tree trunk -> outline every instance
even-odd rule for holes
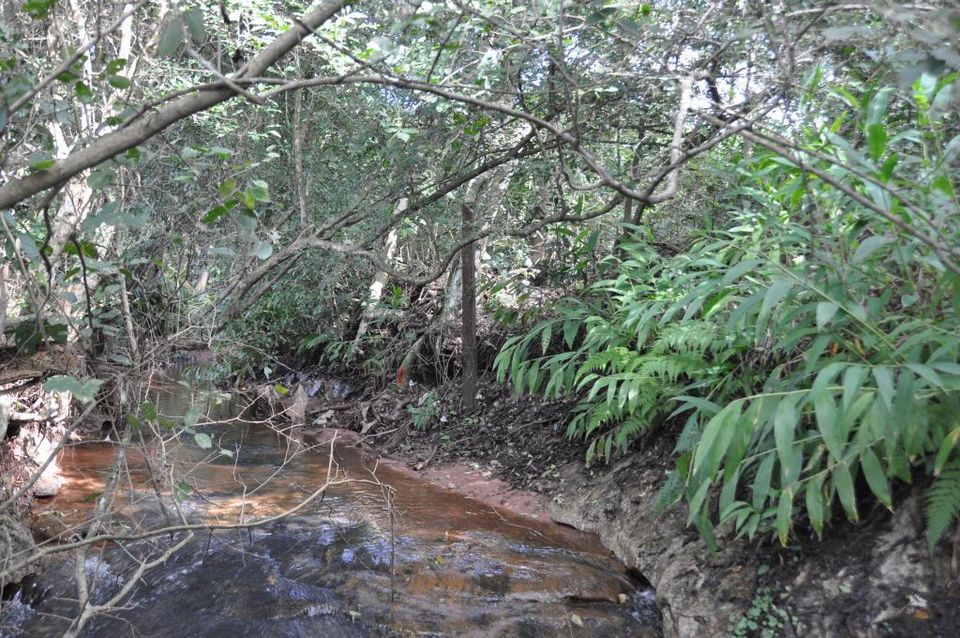
[[[384,271],[378,271],[375,276],[370,286],[366,305],[353,344],[353,352],[358,355],[362,354],[360,347],[361,341],[368,329],[371,320],[377,317],[376,306],[382,298],[383,292],[390,275]],[[398,234],[395,228],[388,233],[384,243],[383,255],[384,261],[388,264],[393,261],[396,255],[398,244]],[[395,214],[399,214],[407,208],[408,202],[407,198],[401,198],[395,208]]]
[[[303,159],[302,98],[302,91],[296,91],[294,97],[294,107],[293,120],[291,124],[292,132],[292,152],[294,163],[294,187],[300,218],[300,228],[302,233],[307,227],[309,221],[307,203],[307,186],[304,178]]]
[[[460,264],[460,260],[458,259],[454,262],[452,271],[448,276],[444,291],[443,309],[441,313],[441,324],[453,326],[460,313],[462,298],[462,276]]]
[[[462,390],[462,405],[464,410],[473,410],[477,387],[476,319],[475,242],[471,241],[461,249],[462,295],[462,375],[463,379]],[[462,218],[461,235],[463,239],[468,239],[473,234],[473,211],[467,204],[461,207]]]

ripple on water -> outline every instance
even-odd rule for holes
[[[87,626],[86,636],[230,636],[377,636],[410,635],[543,636],[559,632],[566,636],[654,636],[657,619],[652,593],[637,586],[594,537],[497,510],[386,467],[371,466],[357,448],[343,447],[338,449],[336,471],[362,480],[341,486],[297,514],[259,529],[198,534],[186,547],[139,581],[123,607]],[[276,513],[298,502],[326,479],[329,446],[290,448],[288,441],[263,428],[234,423],[205,429],[222,445],[235,451],[234,459],[217,458],[185,441],[167,459],[174,467],[190,467],[190,496],[178,506],[192,520],[227,522]],[[28,600],[15,596],[0,607],[0,636],[60,636],[78,609],[70,560],[54,564],[30,586],[39,594]],[[76,446],[60,460],[66,488],[48,507],[82,518],[90,512],[89,494],[98,490],[114,455],[110,446]],[[84,566],[96,603],[113,597],[140,560],[153,556],[178,539],[165,536],[116,548],[95,548]],[[127,526],[164,525],[169,518],[158,508],[147,483],[143,456],[131,454],[134,481],[122,500]],[[373,470],[378,480],[391,486],[393,512],[383,502],[384,487],[371,480]]]

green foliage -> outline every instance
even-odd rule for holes
[[[351,354],[352,341],[343,336],[351,307],[350,295],[359,283],[348,275],[354,266],[350,261],[309,254],[302,258],[286,276],[273,283],[264,293],[260,301],[242,316],[228,323],[217,367],[218,376],[235,378],[267,376],[282,367],[321,361],[331,366],[341,365]]]
[[[568,436],[588,439],[587,461],[597,456],[610,457],[614,450],[624,450],[634,435],[664,420],[674,407],[667,400],[693,386],[728,383],[734,357],[745,346],[721,334],[706,320],[676,318],[686,297],[684,285],[718,268],[715,263],[687,258],[664,260],[643,244],[626,245],[631,257],[619,264],[617,277],[592,284],[577,298],[566,299],[555,309],[558,317],[540,322],[528,334],[508,340],[494,362],[499,379],[511,378],[516,391],[543,392],[551,398],[574,392],[585,393],[567,430]],[[548,352],[556,339],[565,350],[557,355]],[[538,348],[541,356],[528,356]]]
[[[958,456],[958,218],[955,24],[926,9],[902,7],[896,21],[868,11],[872,43],[862,46],[864,12],[787,12],[781,31],[798,34],[796,60],[784,66],[781,41],[765,28],[764,7],[710,3],[486,3],[480,12],[453,3],[373,3],[359,12],[348,7],[268,71],[269,82],[243,86],[252,94],[195,113],[124,153],[97,154],[111,130],[133,131],[176,96],[200,96],[213,75],[240,77],[243,64],[291,25],[288,12],[264,0],[140,7],[127,30],[99,31],[119,19],[124,4],[27,0],[5,14],[0,32],[1,166],[9,184],[40,183],[76,152],[108,159],[43,194],[28,188],[3,215],[3,257],[11,268],[11,317],[60,315],[37,330],[26,322],[12,336],[21,353],[72,337],[123,365],[125,341],[147,356],[173,335],[217,337],[224,375],[257,376],[309,360],[354,365],[361,349],[364,372],[392,372],[419,337],[414,325],[445,306],[437,290],[388,288],[378,325],[352,346],[373,265],[360,261],[397,230],[391,268],[415,275],[435,271],[459,240],[460,203],[475,196],[483,218],[485,270],[493,276],[488,307],[511,328],[539,321],[528,334],[510,340],[496,360],[497,374],[520,390],[581,399],[566,433],[586,441],[588,459],[609,458],[645,431],[677,432],[677,463],[659,505],[687,499],[691,520],[709,540],[720,522],[749,537],[772,532],[784,543],[804,516],[819,535],[835,508],[856,520],[867,501],[893,506],[893,481],[937,473],[936,490],[948,483]],[[656,205],[628,207],[608,190],[660,193],[675,177],[679,196]],[[695,77],[693,109],[680,114],[672,77]],[[621,231],[607,221],[613,216],[637,223],[611,259],[597,259]],[[543,315],[544,284],[582,290]],[[675,125],[683,135],[682,172],[666,171]],[[939,496],[930,513],[932,535],[956,514]],[[278,83],[306,78],[330,82],[308,92],[276,91]],[[65,69],[60,61],[96,33],[97,44]],[[369,61],[371,83],[355,84],[357,59]],[[555,45],[563,24],[580,26]],[[131,312],[116,300],[126,289]]]
[[[43,389],[48,392],[69,392],[77,400],[83,403],[88,403],[92,401],[103,381],[96,379],[89,379],[81,381],[72,376],[62,375],[58,375],[50,378],[43,384]]]
[[[755,636],[759,638],[773,638],[783,634],[784,626],[789,621],[796,627],[796,618],[791,618],[786,609],[786,601],[789,595],[785,592],[778,592],[772,587],[760,587],[756,592],[749,609],[742,614],[731,620],[726,629],[726,635],[732,638],[746,638]]]
[[[419,430],[425,430],[433,421],[439,413],[441,405],[435,393],[430,392],[423,396],[416,406],[408,404],[407,409],[411,416],[415,428]]]
[[[960,516],[960,459],[957,459],[945,468],[935,479],[926,496],[926,517],[927,529],[926,533],[928,545],[931,552],[949,526]]]
[[[909,95],[885,87],[855,98],[858,112],[804,130],[797,163],[761,150],[739,164],[730,228],[704,236],[678,256],[664,259],[642,244],[623,246],[626,257],[616,265],[617,276],[587,287],[580,300],[567,299],[526,335],[509,340],[495,362],[499,378],[512,380],[516,391],[541,391],[551,396],[576,392],[582,397],[567,434],[588,439],[587,460],[625,449],[633,437],[671,417],[686,419],[677,444],[678,466],[661,501],[675,502],[680,480],[690,519],[712,545],[716,524],[729,524],[739,536],[772,532],[784,545],[803,515],[817,534],[822,533],[836,505],[852,520],[858,520],[866,493],[885,507],[893,508],[891,482],[951,465],[958,437],[955,416],[960,410],[960,331],[956,298],[960,280],[944,261],[954,259],[911,224],[927,223],[943,238],[958,236],[958,201],[941,133],[942,121],[931,112],[937,94],[957,84],[953,75],[916,85]],[[956,502],[946,497],[957,475],[945,469],[928,498],[931,544],[957,515]],[[562,331],[561,351],[551,348]],[[856,126],[837,126],[846,119]]]

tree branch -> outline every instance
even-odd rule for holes
[[[11,181],[0,187],[0,210],[9,208],[36,194],[61,183],[81,172],[97,165],[120,153],[136,146],[173,124],[191,115],[208,109],[235,96],[237,92],[224,84],[217,88],[188,95],[171,102],[127,126],[95,140],[83,149],[74,152],[48,169]],[[290,30],[282,34],[258,53],[245,68],[244,75],[233,79],[236,83],[245,76],[259,76],[297,45],[311,32],[323,24],[344,6],[346,0],[326,0],[317,10],[304,18]]]

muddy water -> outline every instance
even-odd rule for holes
[[[293,513],[268,524],[240,530],[201,531],[179,552],[141,578],[121,607],[94,619],[84,634],[91,636],[350,636],[411,635],[540,636],[560,632],[566,636],[655,636],[651,593],[637,586],[593,536],[510,513],[427,483],[355,443],[346,433],[325,431],[313,437],[237,420],[236,410],[226,398],[173,385],[163,388],[156,400],[161,414],[183,414],[191,404],[203,406],[213,422],[197,427],[214,441],[213,449],[200,449],[192,436],[146,441],[140,450],[128,453],[129,478],[120,491],[112,530],[140,532],[176,523],[178,512],[192,522],[242,524],[281,514],[309,501]],[[0,609],[0,635],[60,636],[77,613],[73,563],[56,562]],[[110,443],[71,446],[60,460],[65,489],[43,507],[67,525],[59,535],[68,539],[89,516],[118,450]],[[107,600],[119,590],[139,561],[155,557],[183,536],[165,535],[91,551],[84,565],[96,604]],[[157,495],[151,474],[171,475],[180,486],[179,500]]]

